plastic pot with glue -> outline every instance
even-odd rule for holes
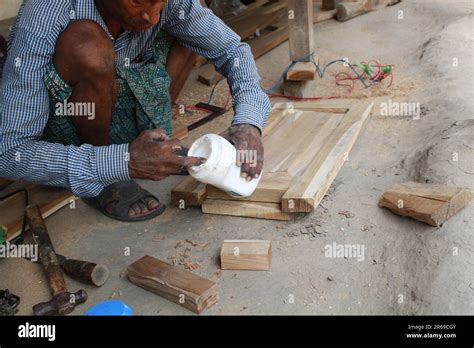
[[[248,181],[241,177],[241,168],[237,164],[237,153],[236,149],[231,143],[221,136],[214,134],[207,134],[195,141],[189,150],[188,156],[205,158],[206,162],[199,166],[189,167],[189,172],[192,177],[199,181],[216,187],[224,191],[231,196],[236,197],[248,197],[252,195],[261,179],[261,174],[258,178]]]

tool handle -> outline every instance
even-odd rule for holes
[[[63,265],[63,269],[66,274],[75,279],[98,287],[103,285],[107,281],[109,274],[109,269],[104,265],[98,265],[94,263],[80,260],[66,259]]]
[[[26,209],[26,219],[31,231],[33,238],[38,246],[39,255],[39,259],[45,271],[46,276],[48,280],[51,292],[53,296],[67,291],[66,285],[61,268],[52,243],[51,241],[39,208],[37,205],[29,205]]]

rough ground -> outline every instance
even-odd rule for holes
[[[85,287],[91,298],[75,313],[80,314],[89,306],[111,297],[120,298],[131,306],[137,314],[191,314],[187,310],[132,285],[123,275],[126,266],[146,254],[165,260],[179,255],[188,248],[189,259],[200,266],[193,272],[218,280],[221,301],[206,314],[474,314],[474,235],[473,202],[439,229],[398,216],[377,207],[378,199],[392,184],[410,180],[474,187],[473,141],[473,106],[474,94],[472,1],[414,0],[342,23],[329,21],[315,25],[316,50],[321,63],[340,57],[364,60],[375,58],[384,63],[396,64],[394,84],[391,89],[378,88],[371,91],[375,96],[390,92],[396,100],[420,102],[422,106],[421,118],[381,116],[376,110],[322,204],[314,213],[285,223],[250,219],[204,215],[197,209],[178,210],[170,207],[161,218],[151,222],[131,224],[110,221],[81,202],[74,209],[64,209],[46,221],[57,251],[68,256],[91,260],[109,265],[111,272],[110,280],[100,289]],[[218,256],[222,239],[271,239],[273,244],[273,264],[270,272],[251,272],[219,271]],[[29,314],[33,304],[50,298],[40,267],[21,260],[5,260],[0,263],[0,288],[8,288],[22,297],[21,314]],[[257,61],[264,87],[269,87],[288,62],[288,45],[284,44]],[[365,260],[325,258],[324,246],[334,242],[365,245]],[[211,90],[195,82],[192,76],[181,99],[188,105],[203,99]],[[344,89],[335,88],[332,78],[338,67],[324,79],[316,81],[314,95],[344,94]],[[145,187],[156,193],[165,201],[169,201],[169,191],[182,178],[171,178],[159,183],[144,183]],[[212,123],[215,130],[226,126],[226,119]],[[222,85],[216,103],[225,101],[225,89]],[[70,289],[77,289],[82,285],[68,280]],[[340,216],[339,211],[350,211],[352,217]],[[371,93],[356,91],[353,96],[361,97]],[[131,248],[131,256],[123,256],[126,247]],[[451,160],[456,151],[459,161]],[[459,66],[452,66],[456,57]],[[401,9],[404,19],[398,18]]]

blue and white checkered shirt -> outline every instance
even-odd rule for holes
[[[259,86],[259,77],[249,46],[240,42],[240,38],[209,10],[202,7],[198,0],[169,0],[162,12],[160,23],[147,31],[139,33],[125,32],[116,39],[111,36],[95,5],[93,0],[27,0],[21,7],[19,16],[9,38],[9,53],[3,73],[2,90],[0,94],[0,177],[69,188],[78,197],[95,197],[107,186],[115,182],[130,179],[128,168],[128,144],[96,147],[86,144],[78,147],[50,143],[39,140],[49,118],[49,96],[43,80],[49,62],[51,62],[58,36],[72,21],[82,19],[92,20],[100,24],[113,41],[116,53],[116,66],[138,66],[133,60],[144,61],[151,52],[153,39],[160,30],[164,30],[194,52],[209,59],[227,79],[233,95],[234,118],[232,124],[252,124],[262,129],[270,108],[269,99]]]

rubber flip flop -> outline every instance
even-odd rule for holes
[[[134,180],[115,183],[107,187],[101,192],[99,196],[94,198],[84,199],[85,202],[93,206],[100,211],[106,216],[112,219],[128,222],[137,222],[150,220],[162,214],[166,210],[166,205],[160,203],[159,199],[139,186]],[[160,206],[145,215],[135,217],[129,216],[130,207],[134,204],[141,201],[145,203],[144,198],[150,197],[159,202]],[[112,205],[112,211],[110,214],[106,208],[110,205]],[[110,204],[114,202],[117,204]]]

